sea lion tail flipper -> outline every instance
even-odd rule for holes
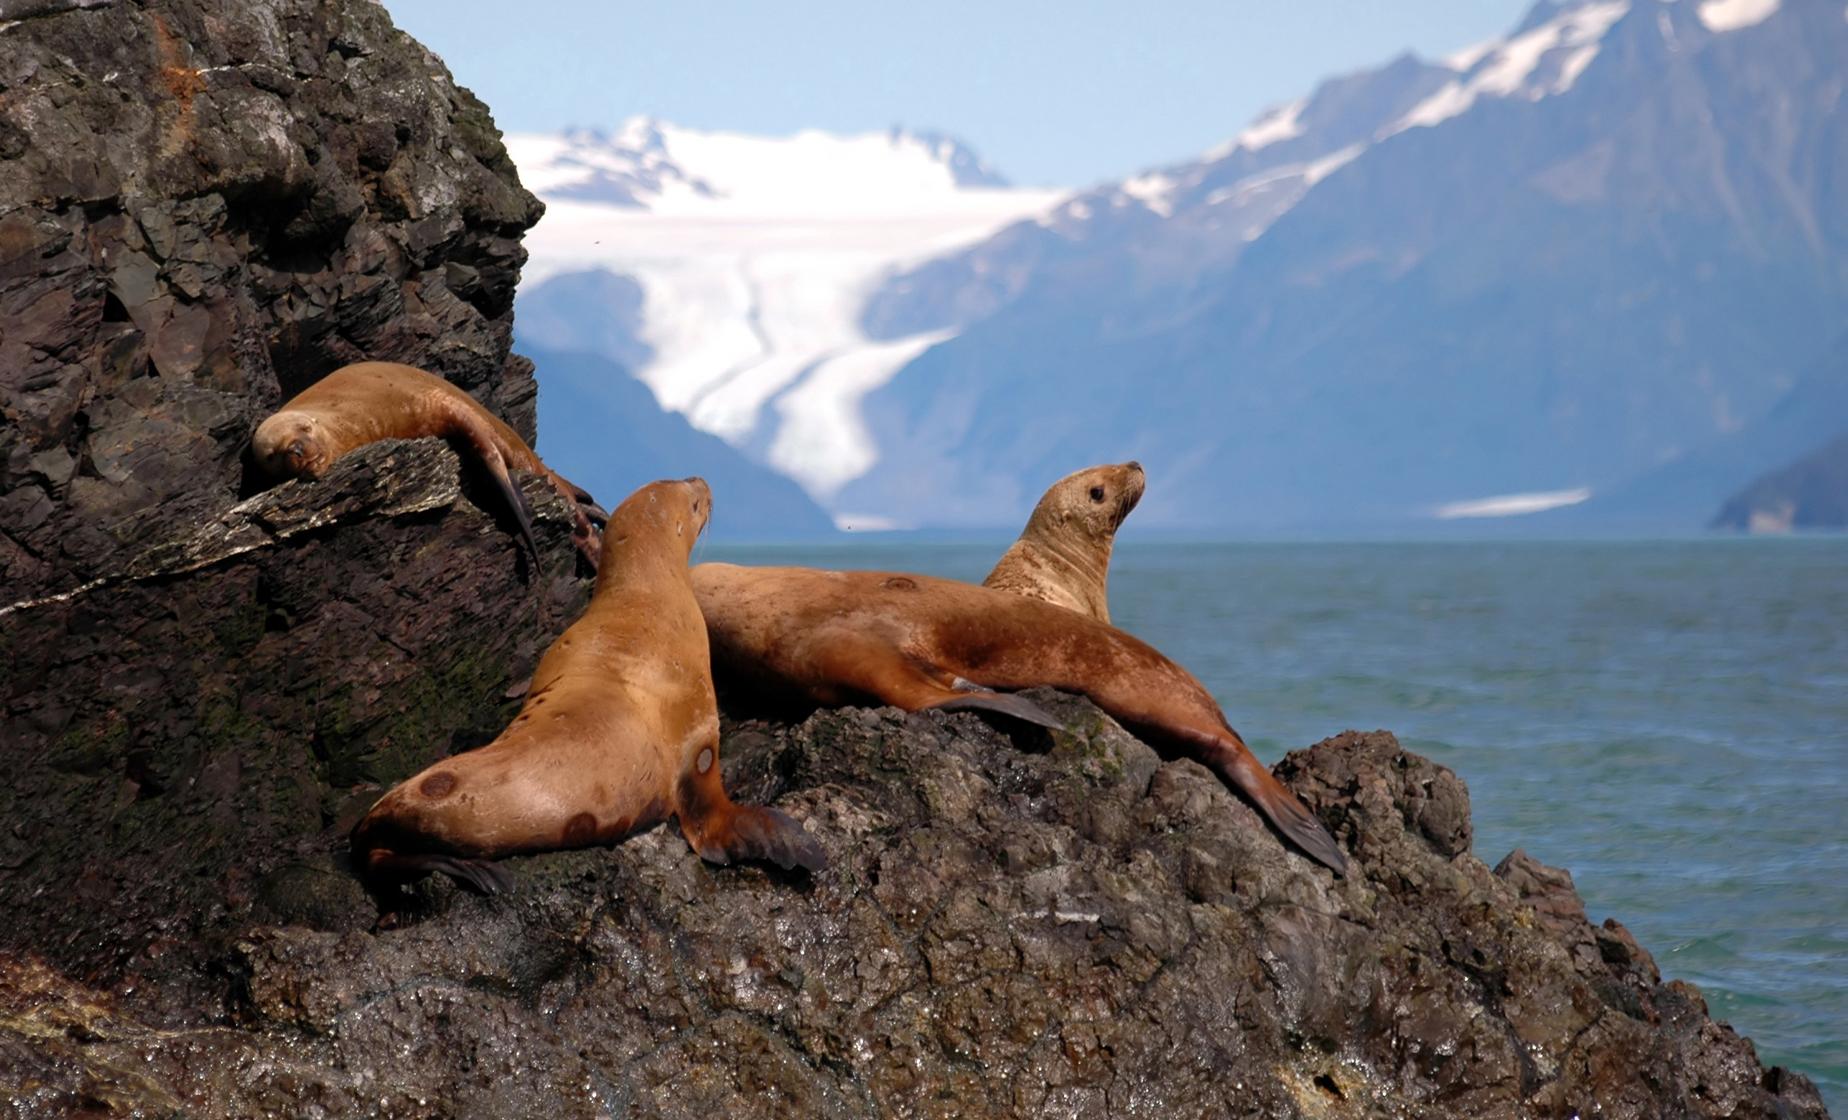
[[[463,887],[484,895],[509,892],[515,883],[512,875],[495,862],[439,853],[400,853],[385,849],[374,849],[366,854],[363,862],[369,877],[377,881],[411,882],[431,873],[444,874]]]
[[[1039,705],[1021,696],[989,691],[957,692],[942,700],[922,705],[927,709],[947,711],[984,711],[1003,715],[1053,730],[1065,731],[1065,725]]]
[[[828,865],[828,856],[816,839],[791,817],[773,808],[733,804],[721,820],[706,823],[695,846],[702,858],[722,864],[744,859],[773,863],[786,871],[800,867],[811,873],[823,871]]]

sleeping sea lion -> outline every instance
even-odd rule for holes
[[[438,762],[384,794],[352,832],[355,864],[373,884],[410,880],[436,870],[484,892],[506,885],[506,873],[486,861],[524,852],[610,844],[674,815],[693,850],[714,864],[754,858],[818,871],[827,861],[821,848],[795,821],[775,809],[733,804],[722,787],[718,757],[719,727],[705,627],[692,591],[687,564],[691,548],[710,516],[710,491],[703,479],[652,483],[628,498],[608,519],[597,581],[585,614],[556,640],[540,661],[520,713],[493,743]]]
[[[485,468],[513,513],[536,566],[539,560],[528,504],[509,476],[510,468],[542,475],[567,501],[578,517],[574,543],[594,570],[599,558],[597,534],[591,520],[606,517],[587,493],[548,468],[516,433],[461,389],[442,378],[411,366],[386,362],[361,362],[338,368],[300,393],[258,426],[251,443],[253,462],[273,479],[320,477],[340,455],[382,439],[440,437]]]
[[[1041,599],[1108,623],[1107,577],[1115,533],[1144,494],[1146,476],[1138,461],[1096,466],[1070,474],[1052,484],[1036,506],[1023,531],[983,582],[987,587]]]
[[[1339,874],[1345,871],[1346,856],[1312,813],[1253,757],[1205,688],[1191,674],[1146,644],[1118,629],[1042,601],[959,582],[909,574],[745,567],[707,562],[692,569],[692,584],[707,625],[719,680],[772,695],[798,694],[814,705],[889,704],[911,711],[929,708],[990,710],[1056,728],[1059,722],[1022,697],[992,691],[1047,686],[1083,695],[1151,744],[1204,763],[1251,800],[1286,839]]]

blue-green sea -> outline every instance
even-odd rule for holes
[[[1478,856],[1492,864],[1515,847],[1572,872],[1594,921],[1616,916],[1653,952],[1665,975],[1697,983],[1716,1016],[1754,1039],[1766,1062],[1790,1066],[1817,1081],[1834,1111],[1848,1110],[1848,538],[1565,543],[1519,542],[1171,544],[1120,541],[1109,586],[1113,620],[1190,668],[1216,695],[1233,723],[1266,762],[1347,728],[1393,730],[1405,745],[1456,770],[1472,792]],[[821,547],[701,547],[698,559],[902,570],[980,580],[1005,543],[870,542]]]

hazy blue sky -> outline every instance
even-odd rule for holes
[[[876,0],[526,0],[385,0],[396,21],[445,58],[458,80],[487,100],[503,130],[552,130],[571,125],[608,125],[642,112],[691,126],[775,134],[808,127],[857,132],[897,125],[945,130],[967,141],[1004,175],[1027,185],[1083,185],[1191,156],[1233,135],[1262,107],[1300,95],[1323,76],[1376,63],[1409,48],[1436,57],[1512,29],[1528,0],[1116,0],[936,0],[893,4]]]

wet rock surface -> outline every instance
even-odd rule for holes
[[[1035,692],[1068,726],[1059,734],[992,725],[973,715],[854,709],[818,713],[799,724],[727,721],[723,752],[734,796],[779,804],[819,836],[834,864],[817,877],[704,865],[670,825],[617,846],[508,860],[517,888],[487,899],[429,880],[381,931],[376,906],[340,868],[339,809],[304,810],[267,832],[241,907],[221,903],[183,975],[144,955],[97,960],[13,934],[0,969],[0,1082],[14,1086],[13,1114],[248,1116],[1288,1116],[1292,1117],[1823,1116],[1821,1102],[1803,1077],[1761,1068],[1748,1041],[1711,1020],[1693,987],[1661,980],[1651,959],[1616,922],[1591,926],[1566,874],[1516,852],[1493,870],[1471,855],[1468,792],[1451,771],[1403,751],[1389,733],[1345,734],[1288,757],[1278,770],[1355,856],[1345,881],[1284,849],[1252,810],[1196,763],[1164,760],[1081,699]],[[185,916],[220,849],[248,843],[262,816],[215,822],[214,794],[199,794],[192,811],[152,820],[167,848],[114,853],[138,882],[131,914]],[[423,735],[422,749],[375,755],[371,775],[390,781],[444,748]],[[23,870],[52,891],[69,838],[4,880],[13,892]],[[307,803],[344,794],[306,764],[285,778]],[[499,693],[485,677],[426,700],[441,709]],[[431,524],[391,518],[426,534],[479,517],[458,505]],[[128,803],[102,806],[84,829],[106,829]],[[545,530],[552,552],[565,549],[562,509]],[[384,530],[367,523],[333,530],[336,539]]]
[[[513,294],[524,255],[519,239],[542,209],[520,186],[484,105],[454,84],[438,59],[393,26],[381,5],[300,0],[30,0],[0,5],[0,462],[0,585],[12,597],[66,590],[148,540],[147,510],[213,489],[227,506],[237,496],[243,447],[257,418],[335,366],[365,357],[424,365],[473,392],[531,440],[535,389],[529,363],[509,355]]]

